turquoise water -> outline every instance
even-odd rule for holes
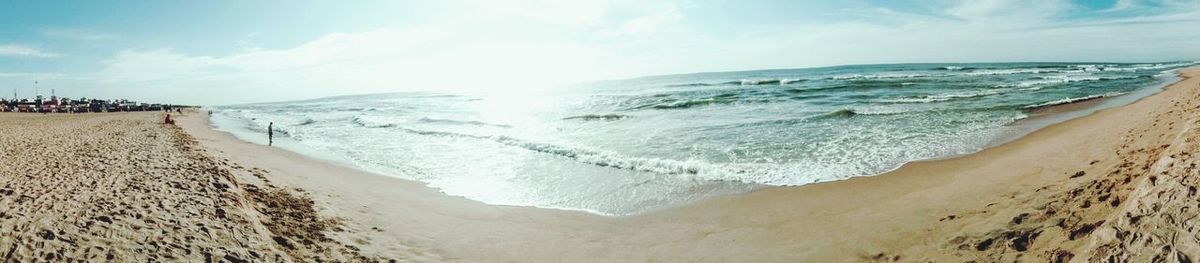
[[[219,106],[213,119],[219,128],[251,138],[265,129],[267,122],[274,121],[288,149],[343,161],[379,173],[425,182],[443,192],[495,204],[520,205],[579,210],[612,215],[633,214],[715,196],[749,191],[767,185],[798,185],[883,173],[910,161],[959,155],[976,151],[1030,128],[1012,125],[1037,108],[1133,93],[1170,81],[1172,70],[1197,64],[1193,62],[1139,64],[1079,63],[920,64],[845,66],[821,68],[687,74],[588,83],[539,93],[498,92],[487,95],[404,93],[338,97],[288,102]]]

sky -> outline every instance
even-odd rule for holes
[[[8,1],[0,7],[0,95],[28,97],[37,90],[66,97],[127,98],[142,101],[206,105],[293,100],[342,95],[413,91],[504,93],[560,88],[581,82],[652,75],[864,64],[945,62],[1155,62],[1200,60],[1200,0],[974,0],[828,0],[794,1],[684,0],[664,1],[608,0],[286,1]]]

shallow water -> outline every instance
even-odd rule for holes
[[[633,214],[719,195],[745,192],[764,185],[798,185],[882,173],[910,161],[969,153],[1032,128],[1028,125],[1010,125],[1035,108],[1132,93],[1167,81],[1167,72],[1196,62],[1140,64],[1048,63],[871,65],[802,69],[687,74],[590,83],[533,94],[462,95],[431,93],[402,93],[338,97],[288,102],[218,106],[213,121],[220,128],[250,139],[263,132],[268,122],[275,122],[283,147],[310,155],[342,161],[377,172],[424,182],[445,192],[495,204],[522,205],[579,210],[612,215]]]

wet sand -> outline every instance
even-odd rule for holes
[[[202,260],[227,256],[255,261],[368,261],[392,259],[403,261],[483,261],[558,262],[627,261],[807,262],[882,261],[1099,261],[1108,259],[1193,261],[1200,253],[1200,230],[1191,223],[1200,215],[1194,141],[1200,134],[1193,127],[1200,123],[1200,80],[1187,78],[1160,93],[1130,104],[1044,128],[1011,142],[963,157],[912,163],[884,175],[794,187],[776,187],[628,217],[605,217],[579,212],[491,205],[444,194],[415,182],[379,175],[240,140],[209,128],[206,117],[196,112],[180,118],[179,127],[160,125],[157,113],[58,115],[0,114],[0,251],[21,262],[39,259],[102,261],[110,255],[117,261]],[[1200,74],[1200,69],[1181,70],[1185,77]]]

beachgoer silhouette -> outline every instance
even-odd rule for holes
[[[270,122],[268,128],[268,133],[269,141],[268,145],[271,146],[273,145],[273,122]]]

